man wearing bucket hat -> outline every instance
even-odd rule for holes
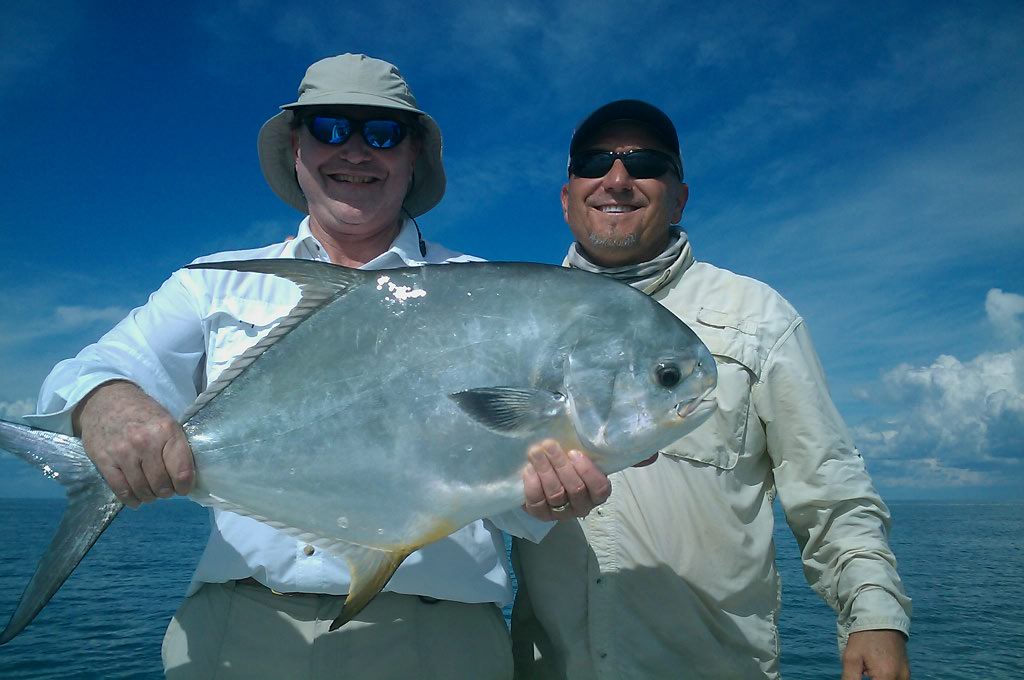
[[[511,532],[539,538],[545,529],[520,512],[474,523],[408,557],[385,589],[357,618],[332,633],[328,628],[340,612],[349,583],[345,562],[248,517],[215,510],[210,537],[185,600],[170,623],[163,645],[164,670],[169,678],[303,678],[332,677],[509,678],[512,672],[510,642],[499,606],[511,600],[507,562],[497,524]],[[423,239],[413,218],[432,209],[445,190],[440,131],[434,119],[421,110],[403,78],[393,64],[349,53],[312,64],[300,85],[298,99],[264,124],[258,139],[259,158],[266,180],[277,195],[305,216],[294,238],[275,245],[200,258],[197,262],[266,258],[301,258],[374,269],[474,260]],[[119,497],[129,506],[190,491],[194,478],[192,455],[177,420],[210,382],[289,313],[299,297],[293,286],[279,279],[198,268],[176,271],[153,296],[96,343],[56,367],[43,385],[34,424],[51,430],[80,433],[88,453]]]
[[[717,412],[692,433],[664,449],[652,465],[613,474],[610,500],[584,519],[559,522],[539,544],[515,540],[519,587],[512,625],[517,677],[528,679],[659,678],[753,680],[779,677],[778,621],[780,584],[774,560],[774,502],[777,497],[800,546],[804,571],[811,585],[837,613],[843,679],[906,680],[910,675],[905,649],[910,611],[887,539],[889,516],[833,403],[804,321],[780,295],[766,285],[695,260],[686,232],[678,226],[688,196],[675,126],[663,112],[644,101],[620,100],[598,108],[577,127],[570,144],[569,178],[561,193],[564,216],[575,238],[564,264],[610,276],[643,290],[689,324],[711,350],[718,367]],[[545,496],[534,489],[526,499],[537,503]]]

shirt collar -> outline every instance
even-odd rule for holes
[[[428,261],[420,254],[420,235],[413,221],[405,217],[399,233],[389,249],[361,267],[363,269],[380,269],[407,266],[422,266]],[[286,244],[285,253],[296,258],[330,261],[326,251],[311,232],[309,226],[309,215],[301,221],[295,237]]]

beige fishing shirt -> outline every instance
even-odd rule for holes
[[[520,591],[512,619],[518,678],[697,678],[715,680],[778,678],[780,584],[774,561],[772,501],[778,498],[800,546],[807,581],[837,613],[840,646],[851,632],[867,629],[909,630],[910,601],[904,594],[886,538],[890,514],[873,487],[848,432],[829,395],[824,376],[803,320],[781,296],[764,284],[697,261],[652,295],[694,329],[716,357],[719,374],[717,412],[696,430],[666,449],[655,464],[613,474],[611,499],[584,520],[561,521],[540,544],[516,540]]]

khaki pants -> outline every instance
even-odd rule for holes
[[[262,587],[231,582],[224,584],[207,584],[180,606],[166,631],[162,651],[166,677],[171,680],[370,678],[509,680],[512,676],[510,639],[501,611],[493,603],[473,604],[444,601],[428,603],[415,596],[381,592],[357,617],[335,632],[327,630],[342,608],[344,597],[321,595],[278,595]]]

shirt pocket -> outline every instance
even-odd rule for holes
[[[687,322],[712,353],[718,370],[718,383],[714,393],[719,406],[710,418],[693,431],[662,450],[666,455],[725,470],[734,470],[745,449],[748,422],[751,406],[751,388],[760,377],[762,363],[758,350],[755,321],[706,307],[700,307],[696,320]]]
[[[207,351],[206,372],[207,384],[213,380],[238,357],[258,342],[282,319],[290,312],[292,305],[253,300],[232,296],[213,299],[204,319],[207,329]]]

